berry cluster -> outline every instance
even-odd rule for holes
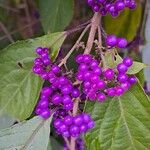
[[[109,35],[108,37],[107,35],[106,42],[107,46],[114,47],[122,48],[126,48],[126,47],[128,43],[126,39],[124,38],[118,38],[114,35]]]
[[[106,0],[87,0],[88,6],[89,4],[90,8],[91,6],[94,12],[98,12],[103,16],[105,16],[108,12],[111,16],[116,17],[117,17],[121,11],[125,9],[125,8],[134,9],[136,8],[136,1],[134,0],[118,0],[114,1]]]
[[[40,47],[36,49],[36,53],[41,56],[40,57],[35,59],[34,63],[33,70],[34,73],[39,75],[44,79],[50,82],[50,86],[42,88],[40,99],[37,106],[35,111],[36,113],[44,118],[48,118],[50,115],[50,109],[48,108],[52,107],[53,108],[57,106],[58,109],[58,107],[68,111],[73,109],[73,99],[78,97],[80,96],[80,92],[78,88],[73,86],[72,82],[66,77],[67,76],[62,75],[60,68],[56,64],[52,64],[50,59],[49,56],[48,50],[49,49]]]
[[[81,54],[76,57],[76,61],[79,65],[78,70],[78,72],[76,76],[78,80],[83,82],[83,91],[91,101],[96,100],[96,99],[100,102],[106,101],[107,95],[112,97],[113,96],[120,96],[124,94],[131,86],[131,85],[136,83],[136,77],[132,76],[129,77],[126,73],[127,72],[129,67],[131,67],[133,63],[132,59],[128,57],[124,58],[122,63],[118,64],[116,69],[113,69],[115,70],[109,68],[104,70],[99,66],[99,62],[97,60],[93,59],[91,55],[86,55],[88,54],[81,55]]]
[[[65,137],[77,137],[81,134],[86,132],[90,129],[94,127],[94,122],[91,118],[89,114],[84,113],[83,114],[77,115],[73,117],[69,115],[66,116],[62,119],[55,119],[54,122],[54,126],[58,134],[60,134]]]

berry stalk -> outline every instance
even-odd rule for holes
[[[96,12],[93,17],[91,23],[91,28],[88,39],[87,44],[85,49],[84,54],[88,54],[90,53],[94,42],[95,36],[97,30],[99,25],[100,25],[101,18],[100,14]],[[79,102],[79,98],[78,100],[77,98],[74,104],[73,111],[73,116],[75,116],[77,114]],[[75,137],[71,137],[70,148],[70,150],[75,150],[76,137],[75,139]]]

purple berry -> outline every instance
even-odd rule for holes
[[[135,84],[137,82],[137,78],[134,76],[130,76],[128,80],[131,85]]]
[[[115,90],[115,94],[116,96],[120,96],[124,94],[124,92],[123,88],[119,87],[116,87]]]
[[[76,76],[76,78],[80,81],[82,81],[84,78],[84,74],[82,72],[78,72]]]
[[[106,44],[111,47],[113,47],[117,45],[117,37],[114,35],[110,35],[108,36],[107,36],[106,40]]]
[[[59,84],[63,85],[68,83],[68,79],[66,77],[62,76],[58,78]]]
[[[40,116],[44,118],[44,119],[48,119],[49,118],[51,114],[49,109],[43,109],[40,114]]]
[[[133,64],[133,60],[129,57],[127,57],[123,59],[123,64],[127,66],[128,67],[132,66]]]
[[[43,108],[48,108],[49,104],[48,100],[40,100],[38,103],[38,107]]]
[[[87,54],[86,54],[84,55],[83,56],[83,62],[85,63],[89,63],[93,60],[92,59],[91,55]]]
[[[68,128],[63,122],[59,128],[59,131],[62,133],[68,130]]]
[[[70,126],[73,122],[73,117],[72,117],[68,115],[68,117],[67,115],[64,119],[64,123],[68,126]]]
[[[95,75],[94,74],[91,78],[91,82],[94,83],[100,82],[99,81],[99,76]]]
[[[65,95],[67,95],[71,93],[72,87],[70,84],[68,84],[61,87],[61,92]]]
[[[56,95],[53,95],[52,99],[52,103],[56,105],[60,104],[62,101],[62,97],[58,94],[54,94]]]
[[[93,72],[94,74],[99,76],[100,74],[101,76],[102,70],[100,67],[95,67],[93,70]]]
[[[81,133],[85,133],[88,129],[86,125],[87,124],[82,124],[80,127],[80,131]]]
[[[32,71],[34,72],[32,73],[39,74],[43,73],[43,68],[40,66],[33,66]]]
[[[63,136],[69,138],[70,136],[70,135],[69,131],[66,131],[62,133]],[[68,149],[69,148],[65,149],[68,150]],[[63,150],[64,150],[64,149],[63,148]]]
[[[107,95],[111,97],[115,96],[115,89],[113,88],[108,88],[106,91],[106,93],[109,94]]]
[[[68,111],[73,109],[73,102],[70,103],[65,105],[64,104],[63,108]]]
[[[51,87],[44,87],[41,92],[42,95],[49,96],[52,94],[53,90]]]
[[[95,125],[94,121],[91,120],[87,125],[89,129],[92,129]]]
[[[99,12],[100,9],[98,5],[94,5],[93,8],[94,12]]]
[[[90,79],[92,75],[93,74],[89,71],[88,71],[84,73],[84,75],[83,79],[86,80],[90,80]]]
[[[94,68],[99,67],[99,65],[98,61],[94,60],[92,60],[90,64],[90,68],[92,69],[96,69]]]
[[[42,109],[38,107],[35,109],[35,113],[38,115],[40,115],[42,111]]]
[[[72,125],[70,128],[70,132],[71,136],[76,137],[79,135],[80,130],[78,126]]]
[[[128,76],[125,74],[118,74],[117,80],[122,83],[127,81],[128,80]]]
[[[106,99],[106,95],[103,93],[98,93],[97,98],[99,102],[104,102]]]
[[[62,97],[62,101],[64,105],[70,104],[72,101],[71,97],[69,95],[65,95]]]
[[[123,1],[117,1],[115,4],[115,8],[119,11],[123,10],[125,7],[125,5]]]
[[[88,66],[85,64],[80,64],[79,69],[79,71],[84,72],[88,70]]]
[[[74,124],[78,126],[80,126],[83,122],[82,116],[80,115],[76,116],[75,116],[73,120]]]
[[[55,128],[59,128],[62,124],[62,120],[61,119],[58,119],[54,120],[54,126]]]
[[[113,70],[111,69],[107,69],[106,71],[105,69],[104,76],[105,78],[109,80],[113,79],[115,74]]]
[[[76,57],[76,62],[79,63],[83,63],[83,55],[81,54]]]
[[[51,71],[55,74],[56,74],[60,72],[60,70],[59,66],[55,65],[54,64],[51,68]]]
[[[38,47],[36,50],[36,53],[40,55],[43,53],[43,48],[42,47]]]
[[[49,64],[50,66],[51,62],[49,58],[45,58],[43,61],[44,65],[48,66]]]
[[[86,125],[86,123],[90,122],[91,118],[89,114],[83,113],[82,116],[83,121]]]
[[[127,44],[127,40],[124,38],[118,38],[117,41],[117,46],[120,48],[126,48]]]
[[[117,70],[121,73],[126,73],[128,69],[128,68],[125,64],[121,63],[117,65]]]
[[[123,90],[126,91],[131,87],[129,86],[131,86],[129,82],[125,82],[120,85]]]
[[[75,89],[72,89],[71,95],[74,99],[75,98],[79,97],[80,93],[80,92],[78,88],[73,88]]]
[[[97,84],[97,88],[100,89],[104,89],[106,85],[106,84],[103,80],[99,80],[96,84]]]

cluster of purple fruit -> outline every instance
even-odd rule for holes
[[[33,70],[34,73],[39,75],[44,79],[50,82],[50,86],[42,88],[40,99],[37,105],[35,112],[39,115],[46,119],[47,118],[49,118],[50,114],[50,109],[48,108],[56,106],[63,109],[68,111],[73,109],[73,99],[78,97],[80,96],[80,92],[78,88],[74,87],[72,83],[66,76],[62,75],[60,68],[56,65],[51,63],[49,56],[48,50],[47,48],[43,48],[39,47],[36,49],[36,53],[41,56],[40,57],[35,59],[34,63]]]
[[[87,54],[85,54],[83,55],[81,54],[76,57],[76,61],[79,65],[78,70],[78,72],[76,76],[78,80],[83,82],[83,91],[91,101],[93,101],[97,100],[100,102],[106,101],[107,95],[112,97],[113,96],[120,96],[124,94],[131,86],[131,85],[136,83],[136,77],[134,76],[130,76],[130,77],[125,73],[129,70],[127,69],[132,66],[133,62],[131,58],[127,57],[123,59],[123,62],[117,65],[117,69],[114,70],[109,68],[104,70],[99,66],[99,62],[97,60],[93,59],[91,55]],[[112,86],[113,84],[113,87],[109,87]],[[114,86],[115,84],[115,88]]]
[[[103,16],[105,16],[108,12],[111,16],[116,17],[117,17],[121,11],[125,9],[125,8],[134,9],[136,8],[136,1],[134,0],[118,0],[114,1],[106,0],[87,0],[88,6],[89,4],[90,8],[91,6],[94,12],[98,12]]]
[[[80,114],[73,117],[73,116],[68,115],[63,118],[59,119],[55,119],[54,122],[54,126],[58,134],[60,134],[65,137],[69,138],[70,137],[77,137],[81,134],[86,132],[90,129],[94,127],[94,122],[90,116],[91,115],[89,115],[85,113],[81,114]]]
[[[126,39],[124,38],[118,38],[114,35],[108,35],[106,39],[106,42],[107,46],[114,47],[122,48],[126,48],[126,47],[128,43]]]

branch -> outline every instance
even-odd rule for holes
[[[11,35],[6,28],[2,22],[0,20],[0,26],[8,39],[12,44],[14,41]]]
[[[68,53],[64,59],[63,59],[59,65],[59,67],[60,67],[65,64],[68,59],[77,46],[87,31],[91,25],[90,23],[88,26],[87,24],[87,26],[83,31],[78,39],[72,48]]]
[[[96,32],[96,29],[97,31],[99,24],[100,26],[100,18],[101,18],[99,14],[100,13],[95,13],[92,19],[91,26],[91,28],[88,39],[85,51],[84,50],[84,54],[89,54],[91,51],[93,45]],[[79,102],[80,99],[76,99],[75,104],[74,102],[73,112],[73,116],[75,116],[77,114]],[[76,138],[72,137],[71,138],[71,149],[69,150],[75,150]]]
[[[92,19],[92,23],[91,28],[88,39],[86,48],[84,53],[87,54],[89,54],[91,50],[93,45],[96,32],[97,29],[100,23],[100,19],[101,17],[99,13],[95,13]]]

